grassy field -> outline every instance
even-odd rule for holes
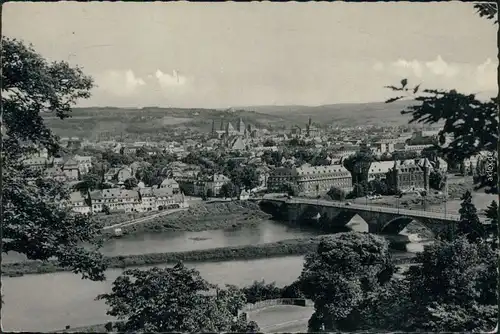
[[[172,213],[144,223],[128,226],[123,228],[123,234],[133,234],[143,232],[156,232],[172,230],[185,231],[201,231],[219,229],[234,229],[244,225],[258,224],[264,219],[268,219],[270,216],[261,211],[256,203],[247,201],[230,201],[232,202],[194,203],[190,205],[189,209],[185,211]]]

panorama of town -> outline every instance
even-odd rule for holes
[[[2,67],[1,152],[0,172],[2,233],[1,332],[214,333],[314,333],[471,332],[496,333],[498,329],[498,116],[496,70],[497,5],[453,2],[442,3],[304,4],[280,4],[287,10],[269,15],[275,3],[214,4],[223,14],[205,4],[174,2],[166,4],[124,3],[15,3],[3,5]]]
[[[46,149],[26,157],[23,163],[30,168],[43,171],[45,176],[62,182],[71,188],[87,187],[85,193],[79,190],[71,193],[70,201],[73,211],[84,214],[107,212],[144,212],[186,207],[196,197],[203,200],[245,200],[264,196],[301,196],[331,200],[346,200],[362,197],[372,201],[385,196],[415,195],[424,199],[426,194],[439,195],[445,200],[446,180],[451,179],[462,185],[468,178],[486,176],[491,156],[487,151],[461,161],[452,161],[451,166],[436,153],[439,130],[424,130],[401,127],[364,127],[320,129],[312,121],[278,133],[264,129],[253,129],[240,118],[236,126],[224,121],[212,122],[212,132],[170,142],[132,142],[104,141],[94,142],[74,137],[61,139],[61,144],[74,154],[63,157],[49,157]],[[359,152],[372,156],[372,160],[355,170],[346,168],[346,161],[352,161]],[[367,169],[367,179],[362,179],[362,169]]]

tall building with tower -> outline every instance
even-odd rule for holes
[[[306,136],[312,138],[320,136],[320,132],[319,129],[312,124],[312,120],[313,119],[309,118],[309,121],[306,127]]]
[[[238,122],[237,128],[235,129],[231,122],[227,122],[224,126],[224,122],[221,118],[220,126],[220,130],[215,130],[215,120],[213,120],[212,125],[212,137],[221,139],[223,138],[227,138],[235,136],[241,136],[246,137],[248,133],[247,128],[245,124],[241,118],[240,118]]]
[[[429,181],[430,173],[433,167],[427,158],[423,159],[415,160],[394,161],[393,166],[386,174],[386,182],[389,187],[396,190],[411,190],[422,189],[429,190]]]

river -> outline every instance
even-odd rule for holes
[[[106,315],[106,306],[103,301],[95,301],[94,298],[99,294],[110,291],[111,284],[122,271],[122,269],[111,269],[106,272],[107,282],[94,282],[80,279],[80,276],[67,272],[38,275],[26,275],[22,277],[11,278],[7,277],[2,277],[4,300],[5,304],[2,308],[2,323],[4,331],[46,331],[62,329],[67,325],[75,327],[108,322],[112,317]],[[300,274],[303,264],[303,256],[294,256],[244,261],[230,261],[207,263],[186,264],[200,271],[201,275],[210,282],[223,286],[225,284],[234,284],[241,287],[250,284],[255,280],[275,281],[278,286],[282,286],[292,283]]]
[[[2,309],[2,317],[3,329],[7,331],[45,331],[62,329],[67,325],[75,327],[107,322],[112,318],[106,315],[106,305],[101,301],[93,301],[97,295],[109,291],[112,282],[120,273],[122,269],[112,269],[107,271],[107,282],[93,282],[86,280],[80,280],[80,276],[66,272],[37,275],[28,275],[13,278],[2,277],[5,306]],[[178,232],[146,233],[109,240],[101,250],[107,256],[161,252],[170,252],[254,244],[260,244],[295,238],[318,235],[318,232],[296,227],[289,227],[271,220],[264,220],[259,224],[234,230],[218,230],[198,232]],[[255,280],[275,281],[280,286],[292,283],[300,274],[303,264],[303,256],[293,256],[245,261],[229,261],[187,264],[199,270],[204,278],[213,283],[221,285],[232,284],[243,286],[250,284]],[[413,235],[403,230],[400,235],[392,237],[390,240],[406,244],[406,250],[410,252],[420,252],[427,241],[418,239]],[[355,216],[348,225],[350,229],[362,232],[367,231],[367,225],[359,216]],[[3,262],[17,262],[24,258],[19,254],[8,254],[2,258]]]
[[[156,232],[148,232],[126,236],[119,238],[108,240],[101,249],[102,254],[108,256],[171,252],[176,252],[246,245],[252,245],[276,242],[281,240],[299,238],[319,235],[319,232],[311,229],[296,227],[289,227],[276,221],[268,220],[263,220],[258,224],[250,226],[245,226],[237,229],[223,230],[212,230],[197,232],[174,231]],[[28,260],[23,254],[9,252],[2,257],[2,262],[7,263],[18,262]]]

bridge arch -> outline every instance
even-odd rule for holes
[[[413,221],[416,219],[404,216],[399,216],[395,218],[384,224],[380,230],[380,233],[387,234],[397,234],[401,232],[405,227]]]

